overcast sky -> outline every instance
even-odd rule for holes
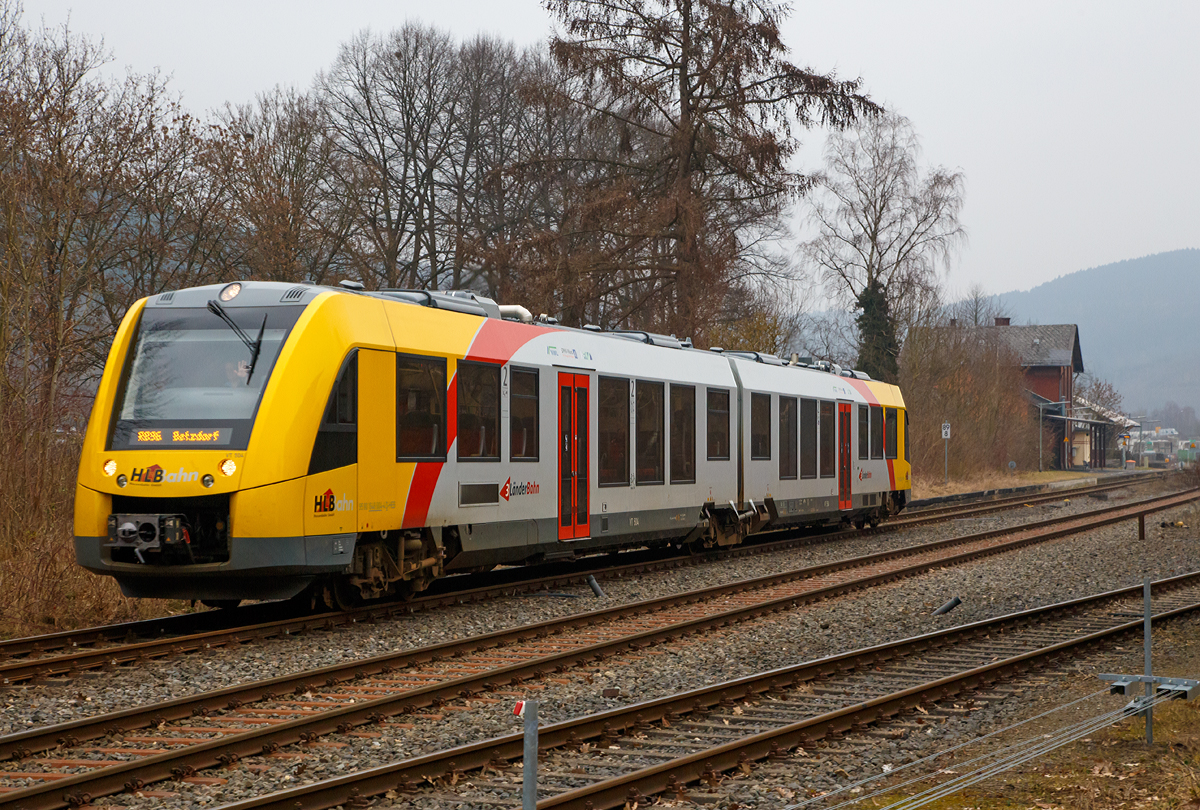
[[[783,31],[794,63],[845,78],[862,77],[868,94],[911,118],[923,142],[925,162],[961,168],[968,179],[964,219],[971,239],[954,263],[947,282],[960,292],[978,281],[991,293],[1025,289],[1063,274],[1124,259],[1200,245],[1200,2],[1193,0],[1131,2],[1114,0],[970,2],[959,0],[827,0],[821,4],[798,2]],[[411,19],[437,25],[464,39],[482,31],[530,46],[545,39],[552,23],[537,0],[336,0],[217,0],[166,3],[156,0],[25,0],[26,24],[60,25],[69,18],[73,32],[104,40],[116,68],[145,72],[158,68],[196,113],[247,100],[277,84],[307,89],[316,73],[333,62],[341,43],[365,28],[385,33]],[[816,169],[823,139],[811,134],[799,168]]]

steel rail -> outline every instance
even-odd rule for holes
[[[1039,541],[1037,537],[1027,537],[1006,543],[774,599],[593,644],[337,708],[315,716],[285,722],[216,739],[199,741],[197,745],[0,795],[0,807],[20,801],[25,808],[60,807],[80,792],[94,796],[114,793],[139,785],[218,765],[282,745],[294,743],[459,698],[498,688],[505,679],[512,684],[628,651],[789,608],[943,566]],[[428,660],[449,655],[462,643],[454,642],[276,679],[164,703],[0,738],[0,758],[21,757],[59,745],[73,746],[85,735],[93,737],[110,731],[109,724],[119,724],[120,731],[186,717],[208,707],[221,708],[276,696],[294,683],[293,691],[306,691],[322,673],[332,672],[325,682],[332,684],[391,669],[399,659]],[[745,583],[735,583],[675,597],[615,608],[496,633],[470,640],[497,643],[505,633],[521,633],[521,637],[554,635],[573,624],[594,624],[612,617],[646,612],[646,606],[699,601],[701,592],[745,590]],[[1041,539],[1047,539],[1122,520],[1200,497],[1200,490],[1104,510],[1101,517],[1074,516],[1080,526],[1051,528]],[[1057,518],[1050,523],[1061,524],[1066,518]]]
[[[944,504],[937,504],[925,507],[907,507],[905,514],[912,517],[923,517],[954,513],[967,507],[984,509],[991,506],[1008,507],[1018,504],[1059,500],[1067,497],[1091,495],[1165,479],[1167,475],[1160,473],[1146,475],[1136,480],[1099,481],[1095,484],[1084,486],[1065,486],[1057,489],[1021,494],[1004,495],[992,498],[982,497],[968,501]]]
[[[17,660],[0,665],[0,683],[9,684],[40,677],[69,673],[84,669],[146,660],[150,658],[302,632],[316,628],[331,629],[338,624],[377,620],[381,612],[395,614],[405,612],[402,604],[383,607],[371,607],[345,613],[273,621],[260,624],[213,631],[177,638],[156,639],[130,644],[114,649],[105,648],[78,650],[70,654],[30,660]],[[896,558],[1012,533],[1014,529],[996,529],[987,532],[891,550],[775,576],[794,578],[798,576],[808,577]],[[1078,520],[1079,515],[1065,515],[1025,526],[1038,528]],[[1129,504],[1088,511],[1085,515],[1100,515],[1125,509]],[[478,592],[468,591],[456,595],[459,600],[470,600],[481,598]],[[748,580],[748,587],[761,587],[770,577]],[[707,596],[718,591],[709,589],[697,593]],[[1149,499],[1132,505],[1151,503],[1158,499]],[[494,594],[494,588],[479,589]]]
[[[958,563],[1123,520],[1145,511],[1165,509],[1200,497],[1200,490],[1196,490],[1010,528],[991,530],[768,575],[496,631],[482,635],[374,657],[179,698],[136,709],[131,709],[0,737],[0,760],[57,747],[65,739],[83,740],[104,736],[112,728],[131,730],[226,708],[233,699],[242,704],[324,681],[328,685],[409,666],[461,656],[464,652],[510,645],[527,639],[557,635],[580,625],[589,626],[788,583],[805,580],[1013,534],[1027,535],[1009,542],[830,585],[752,605],[734,608],[716,615],[723,619],[738,620],[758,609],[777,610],[918,574],[932,567]]]
[[[738,767],[744,761],[772,758],[791,748],[884,720],[926,704],[1008,678],[1073,649],[1143,628],[1141,619],[1117,625],[825,713],[716,747],[607,779],[539,801],[538,809],[586,810],[619,807],[638,796],[653,795],[698,780],[709,770],[720,772]],[[1140,597],[1143,586],[1138,585],[815,660],[562,722],[539,728],[539,750],[571,746],[589,739],[634,731],[653,723],[776,692],[793,685],[968,641],[1012,627],[1038,622],[1056,614],[1069,615],[1119,599]],[[470,744],[223,806],[219,810],[320,810],[392,791],[409,792],[419,783],[454,773],[496,766],[523,756],[523,734],[517,733]],[[1156,589],[1163,591],[1200,583],[1200,571],[1155,582]],[[1159,622],[1200,609],[1200,602],[1155,614]]]
[[[169,648],[171,640],[204,633],[209,647],[252,640],[236,637],[240,631],[253,632],[252,638],[268,638],[302,629],[323,628],[330,623],[349,624],[369,619],[408,614],[469,601],[480,601],[504,594],[578,584],[590,575],[603,579],[621,578],[629,574],[681,567],[770,552],[818,542],[825,543],[863,535],[859,531],[849,530],[775,540],[772,535],[797,532],[795,526],[766,530],[739,546],[601,568],[539,576],[529,579],[420,596],[410,602],[374,604],[353,609],[256,621],[260,616],[285,609],[285,602],[246,606],[236,609],[177,615],[11,639],[0,639],[0,656],[10,659],[34,655],[45,657],[28,659],[25,663],[53,660],[45,654],[60,650],[79,652],[78,647],[108,642],[122,645],[109,649],[107,660],[98,647],[92,661],[133,660],[151,654],[147,648],[134,649],[127,659],[120,654],[123,646],[142,643],[130,639],[155,640]],[[1058,500],[1067,495],[1084,495],[1141,485],[1154,479],[1148,477],[1130,481],[1112,482],[1020,497],[931,508],[892,519],[870,532],[880,533],[1005,510],[1017,503],[1034,504]],[[53,666],[45,670],[14,664],[7,674],[4,669],[9,664],[0,664],[0,682],[18,682],[26,678],[60,674],[90,666],[85,655],[72,667]],[[273,622],[281,628],[279,633],[266,632]],[[220,632],[228,633],[228,641],[221,641]]]

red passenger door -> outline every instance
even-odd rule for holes
[[[585,538],[590,535],[589,492],[588,470],[589,466],[588,408],[589,375],[577,374],[560,372],[558,376],[559,408],[559,499],[558,540]]]
[[[840,510],[847,510],[852,508],[852,491],[851,438],[851,404],[838,402],[838,494]]]

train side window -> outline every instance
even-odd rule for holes
[[[897,435],[898,431],[897,418],[897,412],[895,408],[885,408],[885,455],[887,459],[897,459],[898,442]]]
[[[818,470],[817,459],[818,438],[817,401],[810,399],[802,399],[800,405],[801,422],[800,438],[801,479],[817,479]]]
[[[446,358],[421,357],[397,354],[397,460],[415,460],[444,459],[446,454]]]
[[[879,406],[873,404],[870,408],[871,430],[871,459],[881,459],[884,457],[883,430],[883,409]]]
[[[904,459],[907,463],[910,460],[909,455],[909,420],[906,409],[905,411],[901,411],[904,421]]]
[[[500,366],[460,360],[456,374],[457,390],[457,455],[459,460],[472,460],[499,461],[500,389]]]
[[[707,393],[707,460],[730,460],[730,392],[726,390],[708,388]]]
[[[309,475],[357,463],[357,350],[353,350],[344,362],[332,389],[314,444],[308,470]]]
[[[835,404],[830,401],[820,401],[819,434],[820,478],[834,478],[836,474],[836,431]]]
[[[663,444],[664,422],[664,384],[660,382],[637,381],[636,398],[636,481],[638,485],[649,484],[662,484],[664,480],[664,448]]]
[[[798,424],[797,399],[793,397],[780,397],[779,420],[779,449],[780,479],[796,479],[798,470]]]
[[[771,428],[770,424],[771,398],[770,394],[751,393],[751,458],[757,460],[769,460],[771,456]]]
[[[629,474],[630,380],[601,376],[598,381],[599,393],[598,432],[598,482],[600,486],[629,486]]]
[[[510,457],[514,460],[537,460],[539,456],[539,379],[537,370],[528,370],[512,368],[511,373],[510,414]]]
[[[870,424],[869,409],[867,405],[859,405],[858,406],[858,458],[866,461],[869,457],[870,435]]]
[[[670,480],[672,484],[686,484],[695,483],[696,403],[696,391],[694,386],[671,384],[670,389]]]

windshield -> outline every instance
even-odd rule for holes
[[[244,449],[258,404],[283,343],[304,307],[275,307],[267,308],[225,308],[228,315],[254,339],[262,327],[261,348],[252,368],[252,350],[219,316],[206,309],[144,309],[128,371],[118,401],[111,449],[156,446],[211,446]]]

